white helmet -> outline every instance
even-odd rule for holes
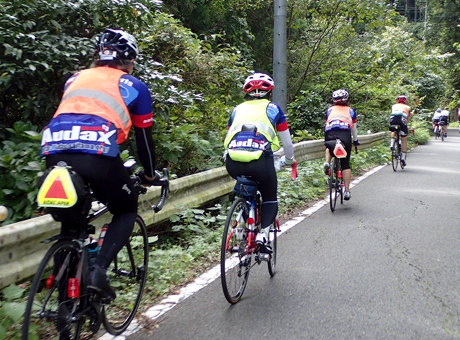
[[[263,73],[254,73],[246,78],[244,83],[243,90],[251,96],[259,98],[266,96],[274,87],[274,82],[272,78],[268,75]]]

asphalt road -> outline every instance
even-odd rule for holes
[[[288,340],[295,339],[414,339],[419,340],[460,339],[460,135],[457,130],[452,130],[445,142],[432,140],[427,144],[416,148],[408,154],[408,166],[402,171],[393,172],[390,164],[352,188],[352,199],[332,213],[327,205],[281,236],[279,242],[277,274],[270,280],[266,265],[253,267],[243,299],[235,305],[229,305],[223,295],[219,279],[182,302],[163,316],[158,328],[151,330],[142,330],[127,338],[131,340],[149,339],[162,340],[209,340],[254,338]]]

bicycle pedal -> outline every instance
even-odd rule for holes
[[[231,253],[239,253],[239,248],[240,250],[239,246],[234,246],[230,248],[229,251]]]

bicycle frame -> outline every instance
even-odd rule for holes
[[[28,339],[29,330],[29,324],[32,315],[55,324],[55,329],[61,336],[66,332],[70,331],[70,327],[76,326],[75,336],[79,339],[79,332],[84,323],[89,321],[90,330],[96,333],[103,321],[106,330],[112,334],[117,335],[124,331],[131,321],[136,312],[141,297],[145,279],[147,264],[144,260],[138,267],[133,256],[133,249],[129,241],[125,244],[128,254],[127,261],[130,265],[126,271],[118,266],[117,258],[114,259],[112,272],[118,275],[143,280],[139,289],[139,296],[134,304],[133,311],[129,313],[126,320],[120,326],[107,319],[104,310],[109,302],[101,298],[96,291],[88,290],[87,269],[89,265],[89,251],[88,246],[92,240],[91,234],[95,234],[96,228],[90,223],[110,211],[105,206],[88,214],[84,227],[73,226],[76,230],[70,234],[61,234],[53,236],[42,243],[50,243],[56,241],[47,252],[40,265],[41,274],[37,273],[33,280],[35,287],[30,294],[26,310],[28,323],[24,322],[23,339]],[[156,212],[160,211],[166,201],[166,197],[169,192],[169,173],[168,169],[163,169],[163,175],[157,173],[159,177],[152,185],[161,185],[161,195],[157,204],[150,207]],[[46,286],[47,291],[41,304],[39,313],[34,314],[32,309],[34,298],[40,288],[37,284],[43,279],[45,273]],[[132,174],[136,162],[128,161],[125,166],[131,174],[131,179],[135,189],[141,194],[145,194],[147,190],[139,176]],[[66,311],[47,309],[48,303],[53,294],[58,294],[59,305],[65,305],[64,308],[71,307]],[[141,217],[137,216],[136,221],[143,233],[143,240],[147,239],[145,224]],[[53,272],[50,276],[45,271],[48,267],[50,258],[55,262],[52,264]],[[61,249],[66,249],[67,253],[63,253],[62,262],[59,257],[54,257]],[[92,193],[84,199],[93,201]],[[145,240],[143,249],[148,249],[148,244]],[[146,253],[143,258],[148,258]],[[62,282],[67,282],[63,287]]]

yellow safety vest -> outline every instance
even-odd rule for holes
[[[229,145],[233,139],[241,130],[244,125],[253,125],[257,127],[257,132],[263,135],[270,142],[272,150],[275,151],[279,149],[280,145],[276,130],[267,115],[267,108],[271,101],[265,99],[247,101],[239,105],[235,109],[235,116],[224,141],[224,146],[228,151],[229,156],[233,160],[243,162],[249,162],[260,158],[264,150],[251,150],[245,149],[244,145],[240,147],[229,148]]]

